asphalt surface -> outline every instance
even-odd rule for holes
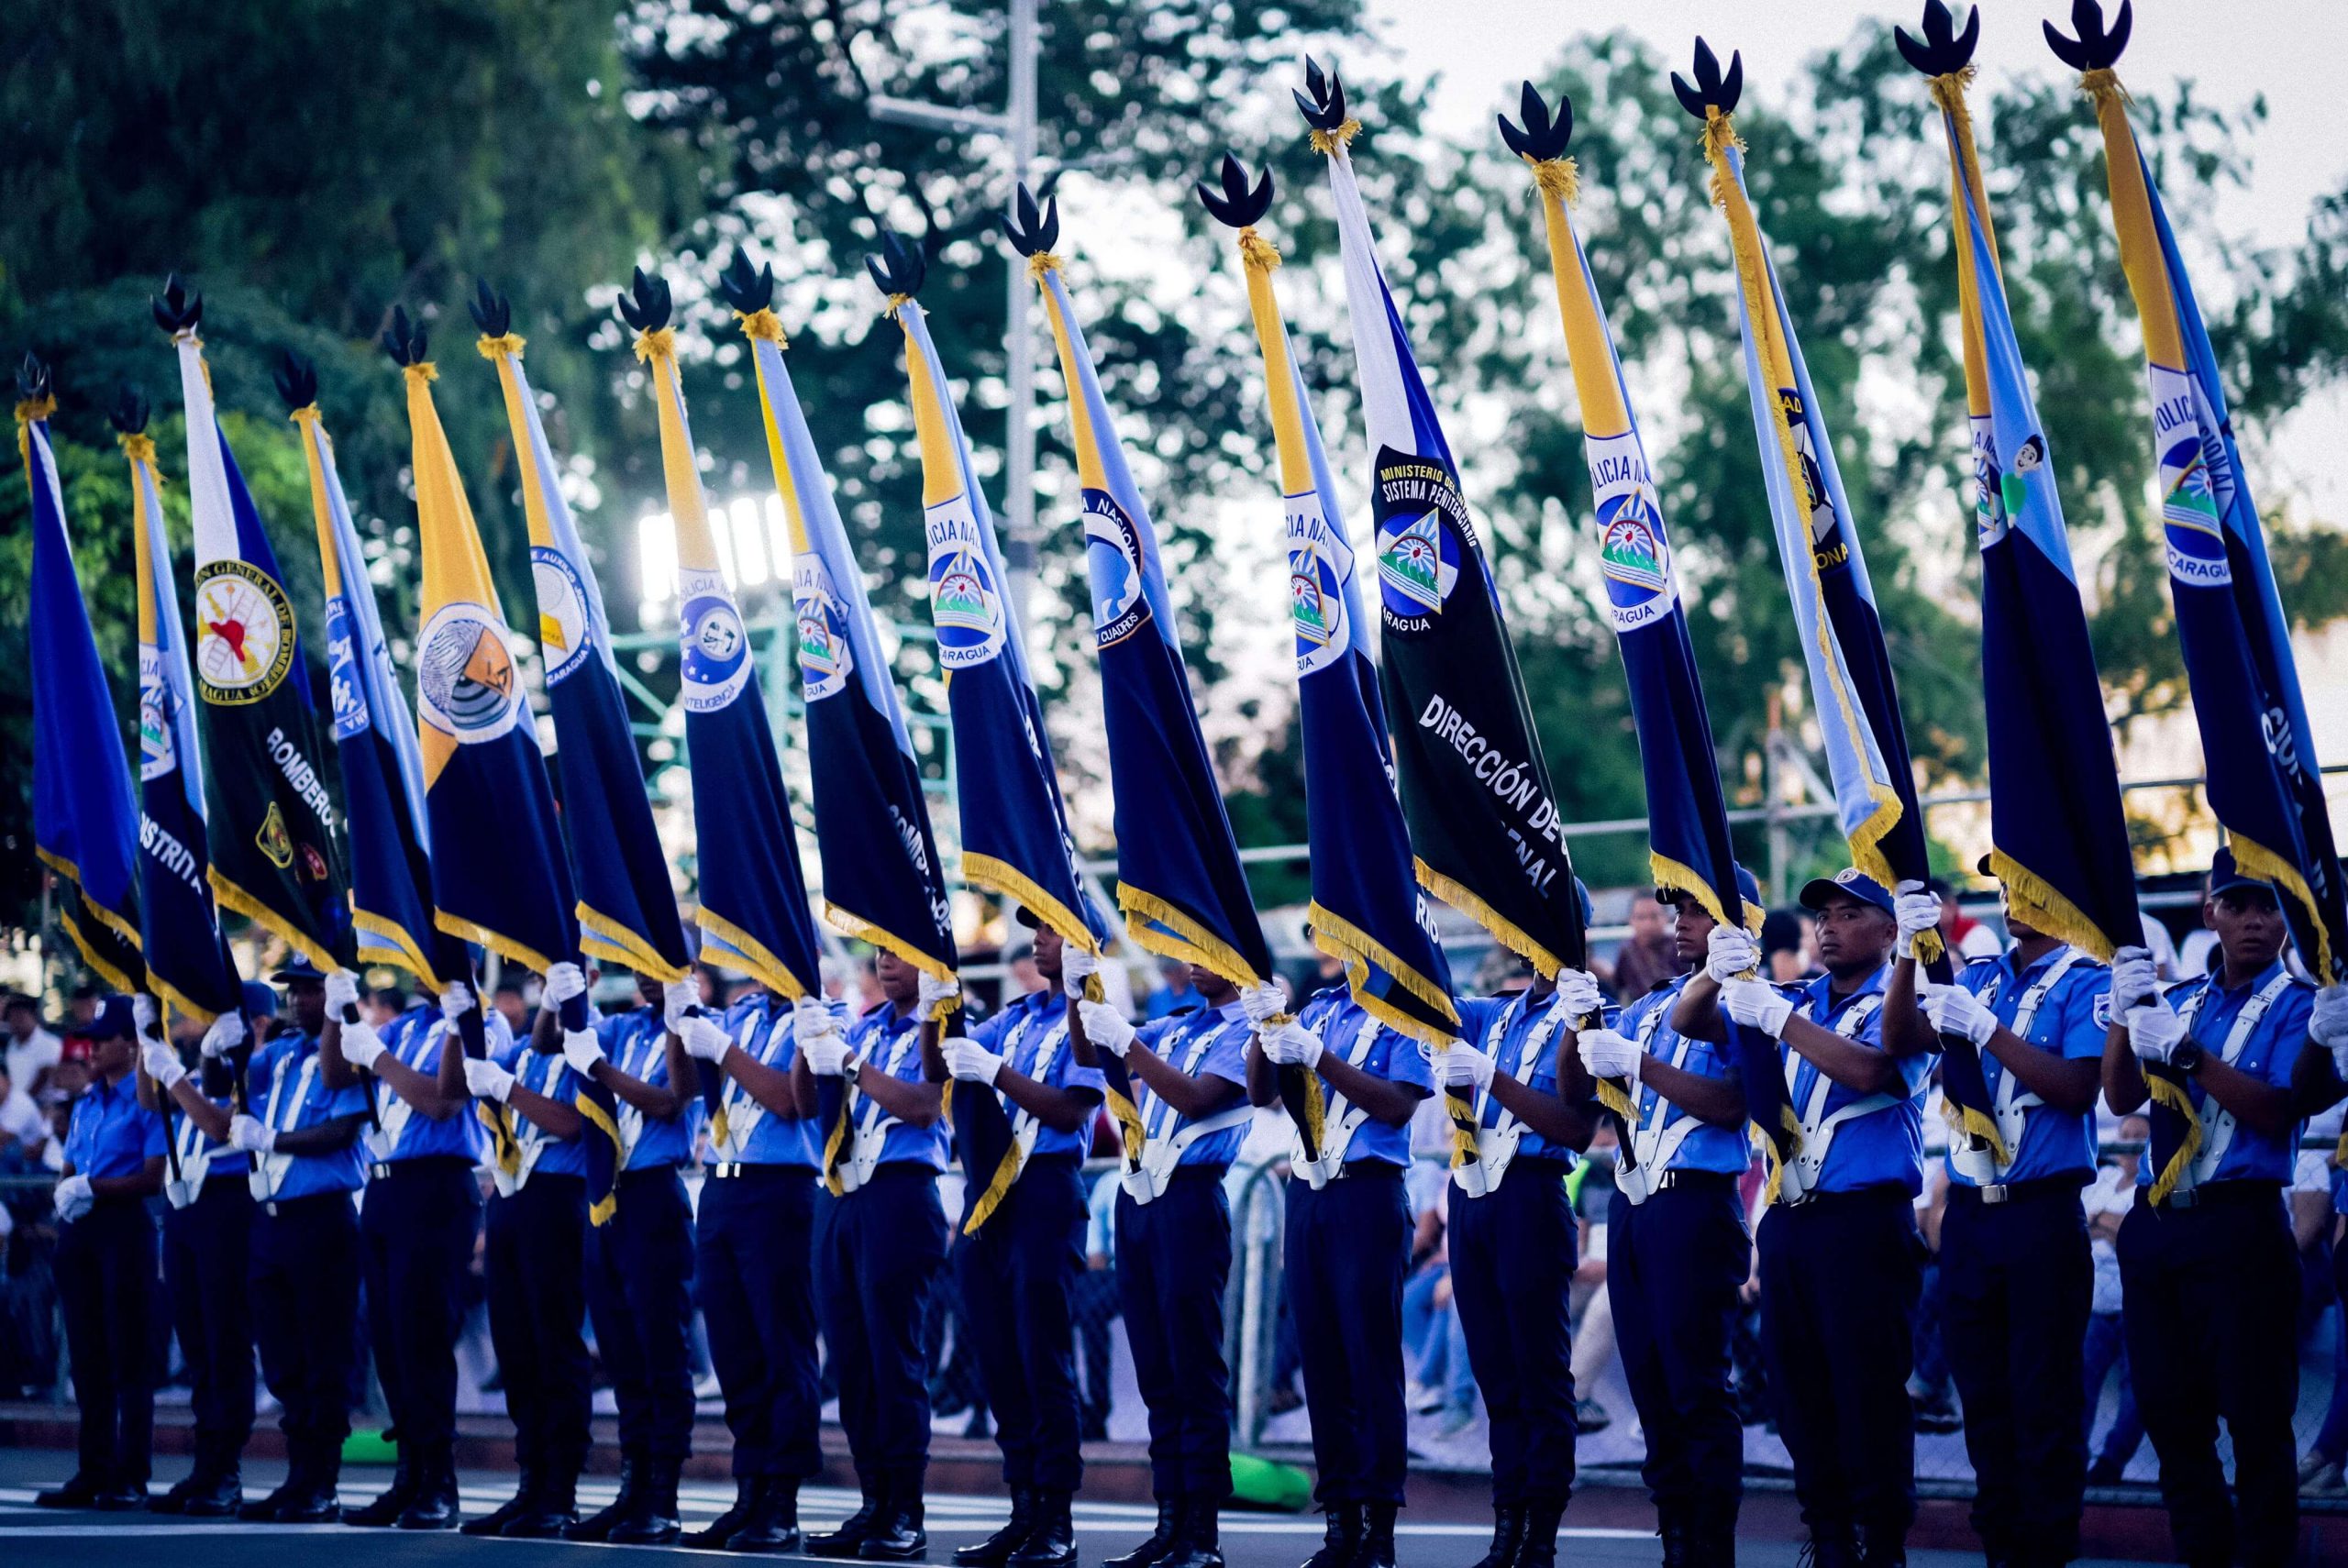
[[[154,1563],[188,1568],[316,1568],[325,1561],[364,1562],[371,1568],[437,1568],[459,1562],[491,1568],[549,1568],[597,1551],[702,1560],[726,1555],[692,1551],[471,1539],[453,1534],[353,1529],[344,1526],[272,1527],[155,1516],[63,1512],[33,1507],[34,1491],[71,1472],[70,1453],[0,1450],[0,1561],[12,1568],[83,1563],[115,1568]],[[1231,1568],[1296,1568],[1318,1542],[1318,1518],[1235,1513],[1224,1515],[1222,1541]],[[996,1528],[1007,1511],[1002,1497],[933,1495],[926,1505],[932,1563],[945,1564],[952,1549]],[[1466,1568],[1483,1553],[1489,1530],[1477,1525],[1404,1524],[1398,1530],[1401,1568]],[[1080,1502],[1075,1514],[1080,1548],[1090,1563],[1125,1549],[1148,1532],[1153,1516],[1147,1507]],[[1631,1531],[1568,1526],[1560,1532],[1560,1564],[1656,1564],[1660,1554],[1653,1537]],[[730,1485],[689,1481],[680,1497],[687,1529],[720,1512],[733,1499]],[[467,1471],[460,1479],[467,1513],[486,1512],[511,1494],[511,1474]],[[802,1522],[822,1528],[845,1516],[858,1499],[841,1488],[811,1488],[802,1496]],[[1782,1540],[1742,1543],[1738,1561],[1747,1568],[1791,1568],[1798,1548]],[[388,1470],[352,1467],[343,1475],[342,1496],[348,1506],[370,1500],[389,1481]],[[1977,1554],[1921,1551],[1911,1554],[1912,1568],[1948,1568],[1981,1561]],[[249,1496],[260,1496],[282,1477],[282,1465],[254,1463],[244,1472]],[[591,1477],[581,1486],[583,1504],[599,1507],[615,1490],[609,1477]],[[185,1473],[184,1459],[164,1458],[154,1479],[158,1489]],[[2079,1568],[2136,1568],[2118,1560],[2097,1560]]]

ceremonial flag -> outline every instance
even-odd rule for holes
[[[676,540],[681,608],[681,692],[698,839],[699,925],[710,942],[707,955],[744,971],[790,1001],[817,989],[818,945],[776,749],[747,631],[720,565],[708,519],[677,368],[668,286],[638,271],[619,307],[655,383],[665,480]]]
[[[823,870],[825,916],[836,929],[895,954],[933,978],[953,979],[958,961],[947,893],[910,735],[880,642],[863,579],[783,358],[788,343],[772,308],[772,270],[753,271],[739,252],[719,282],[751,347],[775,483],[791,527],[798,660],[805,705],[814,812]]]
[[[884,229],[881,254],[866,261],[905,338],[911,403],[922,455],[928,588],[940,663],[946,672],[955,753],[963,877],[970,885],[1016,902],[1069,943],[1096,955],[1102,945],[1094,911],[1080,887],[1042,712],[1027,672],[1022,631],[1003,590],[1004,573],[990,510],[976,480],[947,379],[915,296],[926,271],[919,250]],[[965,1165],[982,1194],[999,1193],[1009,1161],[1009,1125],[991,1094],[968,1096],[970,1110],[956,1119]],[[1144,1132],[1122,1063],[1102,1053],[1107,1101],[1121,1129],[1128,1165],[1138,1161]]]
[[[270,542],[216,415],[199,332],[203,302],[172,277],[153,305],[155,319],[175,344],[183,396],[196,573],[194,670],[203,707],[211,880],[216,901],[277,936],[323,971],[343,967],[353,953],[342,822],[324,783],[324,756],[296,623]]]
[[[138,826],[125,752],[102,662],[88,619],[66,526],[61,488],[46,424],[54,409],[48,368],[28,355],[19,376],[19,399],[15,408],[19,450],[30,491],[32,541],[28,623],[34,716],[34,833],[36,855],[56,876],[60,922],[91,969],[116,990],[136,989],[143,969],[133,858]]]
[[[278,389],[301,436],[322,566],[333,730],[349,830],[354,943],[360,961],[404,967],[431,992],[470,974],[470,960],[460,943],[434,924],[422,756],[415,723],[392,662],[356,528],[319,410],[315,367],[289,352],[277,372]]]
[[[482,335],[476,348],[496,368],[521,475],[520,486],[530,542],[540,651],[557,740],[555,764],[561,780],[561,807],[579,899],[575,911],[584,952],[666,983],[686,977],[689,957],[665,852],[659,843],[611,646],[609,627],[596,578],[562,493],[537,405],[523,368],[524,338],[512,333],[510,305],[483,283],[471,309]]]
[[[1310,97],[1299,93],[1315,149],[1326,156],[1343,248],[1346,290],[1372,464],[1371,486],[1382,616],[1381,687],[1419,882],[1436,896],[1464,911],[1545,975],[1587,966],[1586,932],[1560,819],[1488,561],[1459,490],[1458,472],[1375,255],[1373,237],[1346,149],[1360,123],[1348,116],[1341,83],[1308,61]]]
[[[2339,857],[2283,610],[2231,422],[2214,354],[2152,173],[2128,122],[2128,99],[2112,69],[2129,36],[2130,12],[2124,5],[2110,34],[2077,15],[2082,37],[2075,42],[2046,28],[2058,56],[2081,72],[2102,132],[2120,253],[2144,330],[2147,381],[2172,595],[2204,754],[2208,799],[2243,871],[2275,883],[2303,959],[2320,982],[2348,982],[2348,917]]]
[[[137,389],[127,386],[111,417],[131,471],[139,648],[140,722],[138,900],[147,989],[171,1007],[204,1024],[242,1004],[239,977],[223,941],[210,885],[201,754],[196,737],[194,686],[161,501],[155,446],[146,433],[150,405]]]

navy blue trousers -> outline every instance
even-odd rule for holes
[[[197,1468],[225,1468],[238,1463],[255,1421],[256,1387],[252,1320],[248,1298],[250,1231],[255,1212],[246,1176],[242,1173],[210,1176],[188,1207],[166,1209],[162,1261],[172,1326],[189,1375]]]
[[[880,1165],[862,1187],[819,1208],[815,1243],[823,1328],[840,1390],[840,1417],[861,1486],[869,1496],[919,1496],[926,1469],[930,1419],[923,1330],[930,1293],[947,1252],[947,1228],[933,1170],[925,1164],[902,1162]]]
[[[1147,1411],[1153,1493],[1161,1501],[1188,1496],[1220,1502],[1230,1491],[1230,1379],[1224,1354],[1224,1301],[1232,1254],[1231,1220],[1222,1180],[1227,1166],[1201,1165],[1178,1167],[1164,1193],[1146,1206],[1121,1191],[1115,1202],[1116,1285],[1138,1383]]]
[[[1618,1190],[1609,1203],[1607,1278],[1618,1345],[1647,1447],[1642,1475],[1659,1511],[1722,1528],[1733,1526],[1741,1506],[1744,1434],[1731,1389],[1731,1342],[1739,1310],[1739,1291],[1750,1270],[1752,1246],[1734,1179],[1724,1176],[1656,1192],[1635,1206]]]
[[[1964,1407],[1966,1444],[1977,1481],[1971,1521],[1985,1548],[2030,1552],[2059,1562],[2077,1549],[2087,1468],[2084,1358],[2090,1310],[2093,1265],[2083,1208],[2076,1186],[2039,1189],[2000,1205],[1984,1204],[1975,1188],[1952,1185],[1941,1231],[1944,1346]]]
[[[1798,1206],[1773,1205],[1757,1227],[1764,1339],[1782,1439],[1792,1460],[1798,1500],[1813,1532],[1855,1525],[1868,1532],[1903,1534],[1915,1518],[1913,1418],[1906,1390],[1913,1356],[1913,1329],[1924,1249],[1907,1192],[1892,1185],[1822,1196]]]
[[[617,1406],[622,1454],[655,1463],[680,1463],[690,1453],[694,1408],[690,1349],[695,1253],[693,1216],[677,1169],[671,1165],[625,1172],[617,1182],[615,1212],[604,1225],[589,1230],[585,1253],[588,1307],[598,1350]]]
[[[1081,1482],[1080,1422],[1074,1353],[1073,1299],[1076,1279],[1082,1269],[1087,1206],[1076,1155],[1031,1158],[977,1235],[960,1237],[954,1242],[953,1258],[1009,1488],[1074,1493]]]
[[[2292,1561],[2298,1525],[2294,1419],[2298,1391],[2295,1320],[2300,1267],[2282,1198],[2272,1186],[2255,1204],[2207,1203],[2187,1210],[2155,1210],[2143,1196],[2122,1222],[2115,1243],[2123,1282],[2123,1324],[2138,1408],[2158,1457],[2161,1489],[2178,1557],[2188,1563],[2276,1568]],[[2221,1418],[2233,1448],[2234,1484],[2232,1506],[2216,1446]]]
[[[282,1408],[280,1422],[294,1463],[307,1463],[329,1480],[338,1473],[342,1443],[349,1435],[352,1376],[357,1357],[356,1322],[360,1288],[360,1242],[351,1193],[328,1191],[258,1206],[250,1235],[249,1299],[264,1379]]]
[[[1399,1165],[1365,1158],[1318,1191],[1298,1177],[1287,1187],[1284,1264],[1290,1309],[1297,1324],[1317,1473],[1315,1496],[1324,1510],[1355,1504],[1403,1504],[1407,1465],[1407,1437],[1401,1342],[1401,1297],[1412,1226]]]
[[[568,1477],[577,1474],[590,1446],[591,1364],[584,1338],[584,1256],[587,1207],[584,1177],[540,1170],[513,1195],[492,1198],[485,1216],[485,1280],[489,1324],[508,1412],[515,1427],[516,1461],[525,1473],[541,1471]]]
[[[105,1487],[143,1486],[150,1474],[156,1354],[153,1340],[157,1265],[157,1228],[144,1199],[101,1198],[79,1220],[61,1226],[54,1267],[79,1410],[79,1474]]]
[[[466,1314],[465,1288],[481,1223],[482,1199],[472,1161],[451,1154],[392,1162],[370,1181],[360,1211],[360,1245],[369,1334],[378,1375],[403,1455],[436,1452],[452,1442],[455,1431],[456,1345]]]
[[[697,1222],[696,1291],[733,1440],[733,1475],[806,1480],[821,1469],[814,1293],[810,1275],[816,1177],[811,1167],[748,1165],[734,1176],[710,1176],[702,1187]]]
[[[1512,1508],[1541,1501],[1562,1507],[1570,1495],[1576,1466],[1575,1393],[1572,1376],[1568,1295],[1577,1255],[1577,1222],[1564,1184],[1564,1161],[1512,1160],[1500,1187],[1482,1197],[1450,1194],[1448,1247],[1454,1297],[1477,1386],[1487,1406],[1494,1504]]]

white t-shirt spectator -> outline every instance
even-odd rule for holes
[[[50,1135],[50,1123],[29,1094],[11,1082],[4,1096],[0,1096],[0,1134],[6,1134],[28,1154],[35,1153]]]
[[[8,1036],[6,1050],[6,1065],[9,1078],[16,1088],[28,1095],[33,1094],[39,1075],[56,1066],[61,1059],[61,1041],[60,1036],[37,1023],[32,1033],[22,1041]]]
[[[2140,921],[2144,944],[2151,952],[2155,966],[2156,975],[2163,979],[2176,977],[2178,955],[2175,944],[2165,926],[2152,915],[2140,911]]]
[[[2107,1164],[2099,1167],[2095,1179],[2082,1188],[2082,1200],[2090,1226],[2099,1214],[2124,1215],[2132,1209],[2137,1198],[2137,1183],[2120,1165]],[[2122,1295],[2121,1275],[2114,1242],[2103,1235],[2092,1235],[2091,1247],[2093,1272],[2091,1311],[2099,1314],[2121,1311]]]

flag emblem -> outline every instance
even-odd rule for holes
[[[494,739],[509,730],[522,698],[513,664],[495,617],[481,605],[457,600],[442,606],[428,620],[420,637],[417,659],[419,708],[424,721],[463,744]]]
[[[688,598],[682,609],[681,695],[688,712],[712,712],[728,705],[748,682],[751,669],[747,635],[737,610],[722,588]]]
[[[1124,640],[1146,623],[1151,610],[1143,591],[1144,579],[1140,542],[1133,520],[1107,491],[1088,488],[1081,492],[1088,571],[1091,590],[1097,646],[1106,647]]]
[[[196,591],[196,671],[205,701],[240,706],[260,701],[275,690],[291,668],[294,642],[291,607],[278,584],[244,561],[232,559],[215,562],[205,570]]]
[[[279,804],[271,800],[267,809],[263,821],[256,834],[255,844],[271,863],[282,870],[291,867],[294,857],[294,846]]]
[[[177,753],[173,736],[172,692],[164,675],[160,649],[143,645],[140,653],[140,781],[150,781],[172,773],[177,766]]]
[[[1316,491],[1285,497],[1287,553],[1290,569],[1291,607],[1298,672],[1301,676],[1315,672],[1339,661],[1354,646],[1348,613],[1348,586],[1355,555],[1341,533],[1329,525],[1322,499]]]
[[[979,540],[975,518],[966,495],[958,495],[929,509],[925,522],[929,546],[928,580],[931,590],[933,621],[938,638],[940,662],[950,671],[988,662],[999,653],[1004,641],[1002,608],[993,576]]]
[[[343,594],[333,594],[327,601],[327,648],[334,734],[338,743],[363,734],[371,727],[366,698],[358,669],[356,650],[348,600]]]
[[[820,558],[811,555],[802,557],[803,565],[794,581],[794,602],[798,635],[798,658],[808,701],[816,701],[835,695],[843,689],[855,666],[852,647],[848,640],[846,608],[836,593]]]
[[[2008,519],[2002,497],[1995,480],[1999,469],[1991,420],[1987,415],[1971,419],[1977,501],[1977,544],[1984,551],[2002,540],[2008,530]]]
[[[1415,620],[1438,613],[1457,577],[1457,545],[1442,525],[1441,512],[1432,509],[1395,527],[1381,527],[1379,534],[1379,574],[1382,602],[1389,615],[1403,620]]]
[[[534,591],[538,608],[539,638],[548,685],[559,682],[574,671],[593,648],[592,627],[586,591],[576,569],[561,549],[534,545],[531,552]]]

